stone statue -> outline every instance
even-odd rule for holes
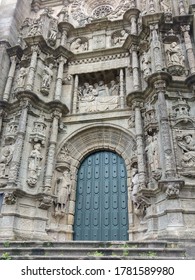
[[[27,69],[23,67],[21,68],[20,68],[18,76],[16,81],[17,85],[17,88],[23,88],[25,84],[25,80],[27,73]]]
[[[192,134],[188,133],[190,134],[184,134],[181,140],[183,141],[178,141],[178,146],[182,149],[183,153],[182,160],[182,165],[185,167],[194,167],[195,163],[195,141],[193,139]]]
[[[139,177],[137,168],[133,168],[132,171],[132,183],[131,187],[132,191],[131,194],[132,200],[135,205],[137,205],[137,195],[139,188]]]
[[[143,56],[141,61],[142,63],[142,69],[144,77],[144,78],[148,77],[151,73],[152,69],[151,68],[151,58],[148,54],[148,53],[145,52]]]
[[[106,85],[105,85],[103,80],[100,80],[98,83],[98,96],[108,96],[108,89]]]
[[[48,41],[50,44],[50,45],[54,46],[56,42],[58,30],[57,22],[56,21],[52,21],[52,23],[49,33]]]
[[[12,159],[13,153],[13,149],[9,146],[5,146],[7,147],[3,147],[0,157],[0,178],[5,177],[8,175],[8,171],[7,168],[10,163]]]
[[[42,85],[41,92],[45,94],[46,96],[49,92],[49,91],[53,75],[53,70],[52,72],[53,66],[52,62],[51,64],[50,62],[49,67],[47,66],[46,65],[43,72]]]
[[[110,96],[114,96],[119,95],[119,85],[115,83],[117,82],[114,80],[113,79],[110,83],[110,85],[109,92]]]
[[[29,174],[27,181],[27,183],[30,185],[28,186],[34,187],[36,185],[38,177],[39,177],[41,169],[41,166],[40,166],[43,156],[42,158],[41,151],[41,145],[42,144],[38,143],[34,145],[34,149],[31,152],[29,158],[29,164],[28,168]]]
[[[150,175],[159,168],[159,161],[158,144],[157,136],[155,133],[153,136],[149,135],[148,138],[148,145],[147,145],[145,150],[146,152],[147,158],[150,174]]]
[[[55,192],[57,196],[57,198],[55,210],[56,214],[61,214],[65,213],[65,211],[71,192],[72,185],[71,180],[70,172],[69,170],[65,170],[62,175],[63,176],[58,177],[56,181]]]
[[[175,65],[179,65],[184,66],[184,60],[185,60],[184,56],[180,47],[176,42],[172,42],[166,52],[168,61],[168,66]]]

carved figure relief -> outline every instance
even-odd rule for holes
[[[53,75],[53,64],[51,63],[50,62],[49,66],[45,66],[43,73],[42,80],[41,92],[45,95],[48,95],[49,93],[51,83]]]
[[[55,186],[55,193],[57,197],[57,199],[55,205],[55,216],[63,216],[65,213],[65,211],[69,201],[72,188],[71,175],[69,170],[65,170],[62,175],[57,178]]]
[[[159,160],[158,143],[158,139],[156,134],[155,133],[152,135],[148,135],[147,144],[145,151],[146,151],[148,167],[149,169],[149,173],[151,177],[154,171],[155,172],[159,167]]]
[[[29,158],[28,173],[28,177],[27,182],[30,187],[35,187],[36,184],[40,175],[41,167],[41,163],[43,156],[42,158],[41,151],[41,145],[42,144],[38,143],[34,145],[34,149],[31,152]]]
[[[144,77],[145,78],[146,78],[150,75],[152,71],[151,66],[151,58],[148,53],[144,52],[141,62],[142,64],[142,69]]]
[[[4,148],[3,146],[0,156],[0,178],[7,178],[8,176],[9,170],[9,166],[12,159],[13,153],[13,147],[11,146],[5,146]]]
[[[51,25],[50,28],[48,39],[48,41],[51,46],[55,46],[57,37],[58,29],[57,21],[56,20],[52,20],[50,24]]]
[[[30,26],[30,29],[28,33],[28,36],[35,36],[40,35],[42,34],[42,30],[43,24],[41,20],[39,19],[34,19]]]
[[[72,42],[70,47],[71,51],[76,52],[80,52],[87,51],[88,49],[88,43],[86,40],[85,42],[80,38],[75,39],[73,42]]]
[[[118,108],[119,104],[119,83],[113,80],[108,84],[105,84],[103,80],[98,81],[98,82],[91,85],[87,82],[84,83],[83,86],[79,86],[78,90],[79,106],[79,112],[91,112],[109,110]]]
[[[26,68],[22,67],[21,67],[18,74],[16,81],[16,88],[23,88],[25,84],[25,82],[26,76],[28,72]]]
[[[194,141],[193,136],[191,133],[187,133],[182,136],[178,136],[177,139],[178,142],[177,143],[180,148],[181,148],[182,152],[181,165],[184,167],[194,167],[195,163],[195,139]]]
[[[113,45],[122,45],[125,41],[128,36],[128,32],[127,34],[126,30],[122,29],[124,30],[122,30],[119,32],[115,33],[115,35],[113,37]]]
[[[180,47],[177,43],[178,42],[172,42],[169,47],[166,51],[168,63],[168,65],[179,65],[184,66],[184,62],[185,60],[184,56]]]

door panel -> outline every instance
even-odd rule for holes
[[[95,153],[86,158],[81,165],[78,174],[75,216],[74,233],[74,240],[97,240],[101,241],[124,240],[128,240],[128,231],[127,188],[126,170],[124,160],[119,156],[113,152],[101,151],[102,152]]]

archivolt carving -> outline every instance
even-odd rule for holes
[[[100,150],[110,150],[114,151],[123,157],[126,163],[127,169],[130,169],[131,158],[134,156],[133,147],[135,147],[135,142],[134,137],[131,133],[127,132],[120,128],[115,126],[111,126],[107,124],[103,125],[98,124],[91,127],[85,127],[83,130],[79,131],[67,139],[62,144],[57,154],[57,158],[62,152],[65,146],[70,153],[73,159],[71,163],[71,167],[78,168],[79,164],[83,158],[85,158],[87,154],[89,154],[92,152]]]

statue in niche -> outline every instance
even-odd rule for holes
[[[134,167],[132,170],[132,180],[131,191],[132,189],[131,194],[132,200],[135,206],[137,206],[137,195],[139,188],[139,180],[138,169]]]
[[[71,47],[70,47],[72,51],[79,52],[87,51],[88,50],[88,46],[87,42],[85,42],[83,43],[81,39],[82,38],[78,38],[72,42]]]
[[[13,148],[10,146],[5,146],[7,147],[3,147],[0,157],[0,178],[3,178],[8,176],[8,170],[9,172],[8,168],[9,169],[8,167],[12,159],[13,155]]]
[[[43,24],[41,20],[39,19],[34,19],[30,27],[30,29],[28,35],[28,36],[32,36],[41,35],[42,33],[42,28]]]
[[[34,187],[36,185],[38,178],[40,175],[41,167],[40,165],[43,158],[41,154],[41,145],[40,143],[36,143],[34,146],[34,148],[31,152],[29,158],[29,164],[28,168],[29,174],[27,181],[27,183],[30,185],[28,186]]]
[[[68,200],[69,202],[72,186],[70,170],[65,170],[61,176],[57,178],[55,186],[55,193],[57,196],[57,198],[55,208],[55,214],[58,215],[64,214],[67,206]]]
[[[25,80],[27,73],[27,69],[23,67],[21,68],[20,68],[18,76],[16,80],[17,88],[23,88],[25,84]]]
[[[184,63],[185,59],[181,49],[179,45],[178,46],[177,42],[172,42],[166,52],[168,61],[168,66],[175,65],[180,65],[184,67]]]
[[[145,151],[146,151],[147,159],[149,168],[150,176],[154,172],[159,168],[159,160],[158,145],[158,141],[157,136],[154,132],[153,136],[149,135],[148,138],[148,146],[147,144]]]
[[[50,63],[49,66],[45,66],[43,73],[42,84],[41,92],[45,95],[48,95],[49,93],[49,91],[53,75],[53,65],[54,64]]]
[[[124,29],[120,31],[120,36],[117,36],[113,38],[113,41],[114,45],[122,45],[125,41],[128,36],[128,32],[127,34],[126,29],[125,31]]]
[[[50,44],[50,45],[54,46],[56,42],[58,30],[57,21],[54,21],[54,19],[51,23],[51,27],[49,33],[48,41]]]
[[[184,135],[182,136],[184,137],[178,137],[178,145],[182,150],[183,154],[182,159],[182,166],[187,167],[194,167],[195,163],[195,140],[193,138],[191,133],[189,133]]]
[[[115,82],[117,81],[113,80],[110,82],[110,86],[109,91],[110,96],[114,96],[119,95],[119,85]]]
[[[168,0],[160,0],[160,4],[161,8],[164,13],[170,13],[171,12],[170,1]]]
[[[147,54],[149,53],[144,52],[141,62],[142,62],[142,69],[144,77],[144,78],[148,77],[151,73],[152,69],[151,68],[151,57]]]

